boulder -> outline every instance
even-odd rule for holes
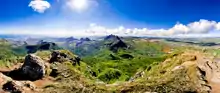
[[[22,74],[27,76],[30,80],[34,80],[41,79],[45,74],[45,65],[43,60],[39,57],[35,55],[31,54],[30,54],[25,57],[25,61],[21,68],[21,72]]]

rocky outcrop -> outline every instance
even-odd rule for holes
[[[127,49],[129,47],[119,36],[113,35],[108,35],[110,36],[106,36],[104,39],[105,43],[106,42],[105,46],[106,44],[108,48],[109,47],[110,50],[114,52],[117,52],[119,48],[120,49]]]
[[[124,49],[128,48],[127,44],[122,41],[123,40],[119,40],[115,42],[113,42],[110,46],[110,50],[115,51],[116,51],[121,48]]]
[[[56,62],[64,62],[68,60],[67,57],[68,56],[64,53],[60,53],[59,51],[54,51],[51,53],[51,57],[50,61],[51,63]]]
[[[21,72],[22,74],[27,76],[29,79],[34,80],[41,79],[45,74],[45,64],[43,60],[39,57],[32,54],[30,54],[25,57],[25,61],[21,68]]]
[[[2,89],[5,91],[8,91],[12,93],[22,93],[22,83],[17,81],[18,82],[14,81],[8,81],[8,82],[4,84]]]
[[[197,91],[203,93],[219,93],[220,89],[219,87],[220,85],[220,59],[216,58],[214,58],[214,59],[206,55],[204,55],[198,52],[193,52],[188,53],[184,53],[173,58],[180,59],[182,65],[176,66],[172,69],[171,70],[172,72],[176,72],[179,70],[186,70],[189,77],[192,83],[193,82],[197,88]],[[165,62],[167,65],[168,60],[167,62]]]
[[[0,93],[10,92],[11,93],[30,93],[30,92],[35,90],[36,88],[34,84],[35,83],[33,83],[29,81],[19,81],[13,80],[13,79],[9,77],[4,75],[5,74],[0,73],[0,88],[3,90],[0,90]]]
[[[72,57],[65,53],[64,53],[57,51],[53,51],[51,55],[50,63],[57,62],[61,63],[64,62],[69,62],[67,61],[72,62],[73,65],[77,65],[76,64],[80,65],[80,61],[81,61],[80,57],[76,56]]]
[[[203,80],[205,84],[206,81],[209,85],[208,87],[206,84],[206,88],[203,89],[208,89],[213,91],[210,92],[214,93],[218,93],[220,90],[220,88],[218,88],[220,85],[220,59],[214,59],[212,60],[205,58],[202,59],[198,61],[200,62],[197,62],[198,70],[199,70],[199,74],[201,78],[201,80]]]

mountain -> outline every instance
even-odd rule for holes
[[[79,91],[100,93],[107,93],[111,92],[122,93],[126,92],[137,93],[151,92],[166,93],[218,93],[219,89],[218,86],[220,85],[218,76],[219,72],[219,64],[220,52],[217,46],[211,46],[207,47],[199,44],[198,45],[190,44],[184,41],[179,40],[178,42],[164,39],[139,38],[127,37],[121,37],[114,35],[110,35],[105,37],[97,39],[92,39],[86,38],[74,40],[73,42],[69,42],[66,46],[59,46],[63,43],[66,43],[65,38],[62,42],[57,39],[39,39],[36,45],[21,44],[19,45],[19,41],[13,42],[11,40],[3,39],[0,40],[0,85],[2,89],[0,92],[14,92],[18,91],[30,93],[68,93],[74,91]],[[198,40],[193,41],[199,43],[209,43],[217,40],[209,40],[206,42]]]
[[[41,42],[35,45],[26,45],[26,49],[28,50],[28,53],[34,53],[38,51],[39,50],[54,50],[59,49],[59,47],[56,43],[50,42]]]
[[[3,91],[19,91],[31,93],[34,92],[41,93],[39,92],[48,93],[58,93],[62,92],[67,93],[72,91],[97,92],[107,93],[112,92],[152,92],[167,93],[165,92],[174,93],[194,93],[196,92],[201,93],[219,90],[214,83],[217,83],[218,79],[216,75],[219,73],[217,67],[219,59],[216,58],[212,59],[211,54],[207,55],[201,50],[186,47],[182,48],[170,46],[170,43],[166,43],[162,40],[157,40],[157,42],[153,42],[154,40],[134,38],[136,39],[126,38],[116,38],[118,41],[112,43],[112,45],[121,44],[119,49],[116,51],[112,51],[109,46],[104,45],[109,39],[86,41],[81,45],[75,48],[91,48],[91,45],[100,45],[94,54],[88,54],[85,56],[79,56],[73,52],[64,49],[48,50],[48,46],[55,46],[56,44],[52,42],[41,41],[37,44],[39,49],[41,50],[26,56],[24,55],[15,55],[11,44],[4,40],[1,41],[2,46],[6,47],[0,51],[5,51],[7,56],[0,56],[1,67],[0,72],[2,72],[0,79],[5,81],[6,83],[0,81],[0,86],[3,86]],[[41,77],[36,80],[29,81],[29,77],[36,76],[39,74],[29,75],[30,74],[39,72]],[[7,64],[5,60],[9,60],[10,65],[7,66],[10,68],[5,68]],[[132,45],[132,48],[122,49],[128,45]],[[169,48],[171,48],[169,53],[162,51]],[[33,66],[37,65],[36,69],[27,68]],[[13,86],[13,89],[8,87]],[[28,79],[25,75],[28,75]],[[30,86],[25,86],[27,84]],[[41,69],[43,70],[36,70]],[[205,78],[210,77],[212,78]]]

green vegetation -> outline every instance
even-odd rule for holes
[[[107,82],[108,83],[113,83],[117,81],[123,81],[129,78],[128,76],[122,74],[125,74],[119,70],[111,68],[110,68],[108,69],[107,69],[99,74],[98,78],[103,81]]]
[[[22,58],[26,53],[25,49],[22,47],[14,47],[6,41],[2,41],[1,39],[0,46],[1,46],[0,49],[1,53],[0,51],[0,66],[6,66],[8,67],[16,63],[22,62],[22,60],[21,62]]]
[[[50,64],[46,69],[46,77],[49,76],[52,70],[57,71],[58,75],[54,77],[53,83],[43,86],[44,93],[63,93],[82,92],[88,93],[92,92],[97,93],[125,93],[129,92],[134,93],[155,92],[162,93],[193,93],[198,92],[198,86],[197,86],[199,78],[197,75],[197,68],[196,63],[197,57],[201,54],[210,54],[215,57],[220,55],[219,49],[210,48],[194,46],[179,46],[179,41],[177,45],[171,47],[172,43],[169,43],[161,41],[154,41],[142,39],[128,38],[123,38],[124,42],[130,47],[126,48],[118,48],[117,51],[112,51],[106,44],[110,44],[110,41],[96,41],[87,42],[83,44],[78,48],[75,43],[70,45],[77,49],[64,50],[59,48],[58,51],[67,55],[71,58],[75,58],[79,55],[81,59],[80,65],[73,65],[71,60],[64,60],[63,62],[47,63],[46,65]],[[6,42],[0,42],[0,67],[9,66],[16,63],[21,62],[26,52],[25,46],[15,47]],[[46,50],[42,49],[43,50],[38,50],[35,54],[41,58],[46,62],[50,59],[53,49]],[[198,55],[192,55],[198,52]],[[78,53],[76,55],[74,51]]]
[[[116,81],[126,81],[130,79],[137,71],[141,69],[143,70],[150,66],[150,65],[164,61],[166,57],[164,52],[162,50],[164,45],[162,44],[158,45],[157,43],[154,43],[142,41],[138,41],[136,42],[132,42],[133,44],[131,45],[133,45],[131,49],[119,49],[119,51],[117,52],[113,52],[108,49],[109,48],[103,48],[96,53],[98,55],[95,55],[83,57],[83,61],[86,62],[97,75],[99,79],[107,83],[113,83]]]

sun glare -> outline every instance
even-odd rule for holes
[[[74,8],[78,10],[82,10],[86,8],[88,3],[88,1],[86,0],[73,0],[71,1]]]

